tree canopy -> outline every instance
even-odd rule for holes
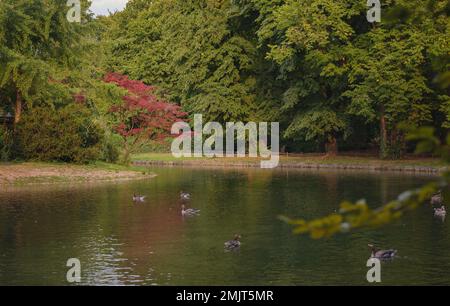
[[[66,17],[68,9],[64,1],[48,0],[5,0],[0,2],[0,90],[2,109],[15,114],[15,124],[20,124],[22,111],[32,112],[33,107],[63,108],[73,103],[84,103],[93,121],[113,138],[116,133],[110,114],[111,106],[123,101],[124,89],[103,79],[109,73],[119,73],[154,88],[155,97],[178,105],[189,114],[201,113],[207,121],[280,121],[282,144],[287,150],[300,152],[325,151],[333,155],[339,150],[378,150],[382,158],[399,158],[409,150],[404,132],[397,127],[400,122],[407,122],[415,127],[432,126],[442,140],[450,127],[449,63],[450,43],[449,3],[444,0],[387,0],[382,2],[382,17],[380,23],[368,23],[366,16],[368,8],[365,1],[355,0],[232,0],[130,0],[125,10],[106,17],[95,17],[88,11],[90,1],[82,0],[81,23],[69,22]]]
[[[416,126],[433,125],[440,131],[449,128],[448,85],[438,79],[448,70],[449,37],[448,1],[428,1],[425,9],[415,9],[423,6],[422,1],[383,1],[383,18],[381,23],[370,24],[366,18],[367,9],[365,2],[357,0],[334,1],[330,0],[263,0],[141,1],[133,0],[125,11],[114,16],[117,25],[108,33],[114,40],[110,65],[115,69],[150,84],[161,86],[161,95],[167,95],[190,112],[202,112],[209,119],[221,121],[232,120],[248,121],[256,118],[280,121],[284,129],[283,135],[286,142],[316,142],[332,153],[337,150],[337,141],[345,143],[352,137],[361,143],[378,143],[382,157],[399,157],[405,150],[404,134],[396,128],[399,122],[406,121]]]
[[[31,104],[37,102],[46,103],[52,105],[61,103],[68,98],[68,93],[65,89],[65,85],[61,82],[79,62],[80,48],[79,40],[83,33],[83,25],[75,23],[69,23],[66,17],[68,9],[65,2],[59,1],[50,1],[4,0],[0,4],[0,86],[6,98],[6,103],[15,104],[15,123],[19,122],[22,111],[23,103]],[[88,18],[84,10],[84,18]],[[87,3],[83,1],[85,9]]]

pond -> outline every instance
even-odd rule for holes
[[[394,248],[398,250],[398,258],[382,264],[382,284],[391,285],[450,284],[450,257],[449,225],[434,218],[430,207],[421,207],[397,222],[376,230],[366,230],[322,240],[313,240],[306,236],[294,236],[290,227],[277,219],[278,215],[312,218],[335,212],[342,200],[357,200],[364,197],[373,208],[392,199],[404,190],[417,187],[434,179],[430,176],[420,176],[385,173],[283,170],[237,169],[151,168],[158,176],[154,179],[116,183],[19,187],[2,187],[0,194],[0,285],[66,285],[66,263],[69,258],[79,258],[82,270],[81,285],[366,285],[367,261],[370,253],[366,244],[373,243],[383,248]],[[201,215],[190,218],[182,218],[179,191],[192,193],[189,207],[201,209]],[[224,252],[223,243],[233,238],[236,233],[242,234],[242,246],[238,252]],[[132,202],[133,193],[148,195],[145,202],[136,204]]]

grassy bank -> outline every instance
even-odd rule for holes
[[[0,164],[0,185],[15,185],[38,184],[66,183],[87,182],[110,181],[117,181],[152,178],[155,175],[138,167],[128,167],[112,164],[103,163],[99,162],[94,164],[86,165],[77,165],[57,163],[36,163],[29,162],[25,163],[20,163]]]
[[[79,165],[56,163],[41,163],[33,162],[0,164],[0,185],[52,184],[57,183],[94,182],[103,181],[119,181],[151,178],[155,176],[142,166],[184,166],[201,167],[205,166],[216,167],[259,167],[261,159],[257,158],[184,158],[178,159],[167,153],[147,153],[133,155],[133,166],[128,167],[119,165],[99,162],[87,165]],[[374,157],[360,156],[346,156],[324,157],[323,155],[305,154],[306,155],[280,156],[280,168],[338,169],[388,171],[417,172],[438,173],[446,167],[439,159],[425,158],[408,158],[400,160],[381,160]]]
[[[280,157],[280,168],[324,168],[347,169],[399,171],[412,172],[438,172],[444,169],[445,165],[441,160],[432,158],[424,158],[410,157],[400,160],[382,160],[378,158],[370,156],[347,156],[343,155],[337,156],[327,156],[315,154],[295,154],[297,155],[283,156]],[[166,165],[171,166],[175,165],[186,166],[220,166],[255,167],[259,166],[261,159],[257,158],[182,158],[178,159],[174,157],[169,153],[146,153],[144,154],[135,154],[132,159],[135,165]]]

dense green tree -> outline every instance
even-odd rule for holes
[[[337,152],[337,137],[344,138],[350,134],[350,118],[346,112],[346,101],[341,97],[346,87],[346,63],[342,47],[346,45],[350,40],[354,31],[349,24],[353,17],[361,11],[362,5],[357,1],[250,1],[241,0],[233,2],[245,11],[256,12],[255,20],[257,27],[255,32],[259,47],[259,52],[263,52],[265,58],[275,64],[275,69],[269,66],[269,71],[274,76],[271,83],[276,83],[276,90],[270,100],[274,102],[273,107],[277,110],[278,118],[284,128],[284,136],[288,139],[304,141],[316,141],[324,145],[327,152],[333,154]]]
[[[179,103],[190,113],[203,112],[207,120],[229,121],[238,120],[247,121],[253,117],[255,108],[255,80],[252,71],[255,48],[253,44],[238,33],[234,32],[228,23],[231,18],[229,1],[217,0],[188,1],[184,0],[147,1],[131,1],[128,7],[123,13],[117,14],[117,25],[111,32],[115,42],[112,47],[111,67],[132,77],[161,88],[160,94]],[[129,18],[132,11],[135,18]]]
[[[69,8],[64,1],[50,1],[5,0],[0,2],[0,86],[10,94],[9,103],[14,104],[15,116],[15,123],[19,123],[24,103],[30,106],[37,101],[50,104],[56,104],[68,98],[68,94],[65,89],[65,85],[60,81],[69,73],[68,69],[76,65],[80,50],[77,43],[80,39],[82,24],[68,22],[67,15]],[[86,12],[88,5],[88,1],[83,1],[83,20],[87,17]]]
[[[24,114],[23,119],[18,124],[16,130],[16,135],[18,140],[15,144],[19,153],[20,157],[29,160],[70,162],[83,163],[101,158],[101,147],[103,132],[99,126],[91,122],[90,117],[90,110],[81,104],[72,104],[57,110],[48,109],[48,107],[35,107],[31,110],[27,110]]]
[[[387,17],[385,22],[375,26],[369,32],[359,34],[346,50],[349,60],[348,84],[350,89],[345,93],[350,99],[349,111],[353,114],[364,117],[368,122],[379,121],[380,133],[380,152],[382,157],[399,157],[403,151],[404,137],[397,127],[398,123],[405,121],[416,126],[432,124],[434,119],[440,111],[448,114],[449,108],[444,105],[449,98],[434,83],[432,61],[449,53],[448,30],[448,17],[441,14],[434,16],[432,11],[420,10],[420,16],[399,19],[394,17],[398,7],[411,8],[420,7],[421,1],[397,1],[390,11],[387,7]],[[441,120],[436,120],[439,126],[448,124]]]
[[[85,124],[90,122],[92,130],[100,126],[106,137],[102,137],[105,159],[112,161],[116,151],[114,137],[108,117],[110,106],[121,99],[124,93],[115,86],[102,81],[105,72],[108,41],[104,34],[112,21],[110,18],[94,18],[89,12],[90,1],[81,0],[81,23],[69,22],[67,15],[70,9],[65,1],[0,1],[0,98],[3,108],[15,114],[15,126],[19,123],[24,108],[27,114],[26,118],[31,119],[34,107],[47,107],[51,113],[76,102],[80,103],[88,108],[82,114],[87,117]],[[16,142],[23,141],[19,138],[27,136],[23,131],[15,136]],[[34,115],[44,114],[40,112]],[[15,152],[20,154],[25,152]]]
[[[267,58],[278,65],[278,78],[285,80],[285,90],[279,99],[281,112],[288,114],[286,118],[289,122],[284,135],[289,138],[299,138],[324,142],[328,153],[337,153],[337,137],[347,136],[349,129],[349,119],[346,109],[346,100],[342,98],[346,87],[346,58],[344,52],[344,48],[351,40],[355,32],[350,23],[354,17],[361,13],[361,1],[351,1],[311,0],[309,1],[253,1],[257,10],[261,12],[258,21],[261,25],[257,33],[260,44],[268,47]]]
[[[359,121],[365,119],[367,130],[378,124],[379,132],[378,140],[382,157],[395,157],[401,154],[404,144],[404,137],[397,127],[398,122],[406,121],[417,126],[434,122],[437,127],[448,128],[449,103],[446,88],[436,84],[437,77],[448,71],[449,37],[448,4],[444,1],[428,1],[425,7],[421,1],[384,1],[382,23],[373,25],[367,22],[365,2],[350,0],[343,1],[321,0],[298,1],[290,0],[237,0],[233,2],[244,11],[256,13],[257,35],[260,51],[265,52],[267,59],[277,64],[277,78],[285,81],[273,107],[279,110],[279,120],[286,121],[284,135],[289,138],[302,138],[308,140],[325,141],[327,150],[336,151],[335,141],[338,136],[347,136],[356,128],[360,128]],[[367,143],[371,139],[362,139]]]
[[[285,143],[304,148],[313,142],[313,149],[324,149],[329,153],[336,153],[339,148],[367,148],[369,143],[379,144],[381,157],[399,157],[405,149],[405,138],[397,123],[405,121],[414,126],[433,125],[442,137],[450,127],[449,64],[450,51],[448,14],[450,5],[445,0],[383,0],[382,23],[371,24],[366,19],[366,2],[358,0],[232,0],[130,0],[125,11],[106,17],[93,18],[88,12],[89,0],[82,1],[82,23],[69,23],[66,17],[68,8],[65,1],[47,0],[5,0],[0,2],[0,91],[2,107],[5,111],[14,111],[16,125],[20,120],[22,108],[32,112],[33,107],[40,106],[60,109],[77,101],[87,107],[91,121],[106,133],[106,147],[113,147],[114,132],[109,112],[111,105],[120,103],[125,93],[121,88],[101,81],[108,72],[119,72],[156,87],[158,97],[181,105],[189,113],[202,113],[208,121],[280,121]]]

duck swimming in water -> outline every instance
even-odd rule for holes
[[[240,243],[241,236],[237,234],[236,234],[233,240],[228,241],[224,243],[224,248],[229,251],[236,250],[240,248],[241,242]]]
[[[192,208],[186,209],[185,210],[185,205],[182,205],[182,210],[181,212],[182,216],[194,216],[199,215],[200,211],[200,210]]]
[[[371,250],[371,258],[377,258],[383,260],[391,259],[394,258],[397,252],[398,251],[393,249],[385,250],[381,250],[377,249],[374,245],[370,244],[368,246]]]
[[[189,200],[191,199],[191,195],[188,193],[186,193],[182,191],[181,190],[180,195],[181,200]]]
[[[441,208],[435,208],[434,210],[434,214],[436,217],[445,218],[446,214],[446,210],[444,206],[439,207]]]
[[[144,202],[145,200],[145,196],[141,196],[134,194],[133,197],[133,201],[136,202]]]
[[[431,199],[431,203],[433,206],[437,206],[442,204],[444,199],[443,198],[442,192],[440,190],[439,192],[433,195]]]

